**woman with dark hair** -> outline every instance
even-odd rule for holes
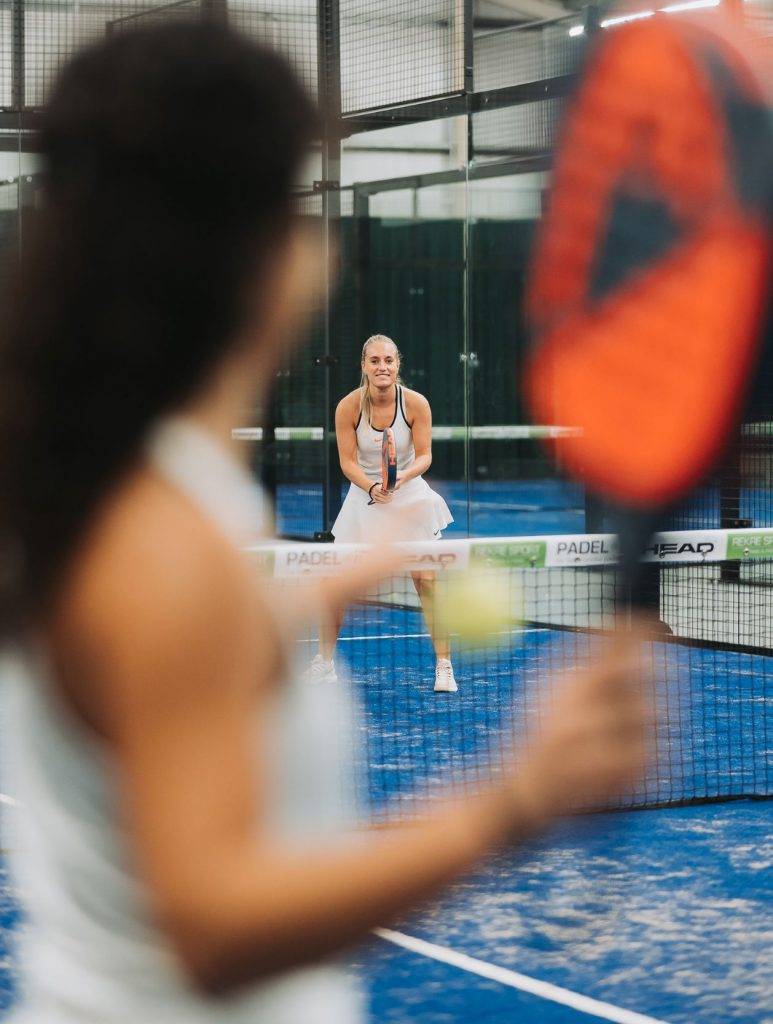
[[[345,707],[337,687],[309,687],[288,667],[287,638],[294,626],[239,553],[240,540],[262,515],[247,473],[226,438],[244,409],[264,392],[323,279],[316,239],[291,214],[291,185],[315,129],[316,113],[284,61],[224,28],[190,24],[120,35],[84,51],[64,70],[51,98],[42,139],[48,179],[46,205],[27,250],[0,346],[0,534],[5,555],[0,609],[6,640],[17,652],[4,681],[14,794],[23,806],[14,863],[29,915],[22,948],[22,993],[14,1024],[254,1024],[345,1024],[359,1017],[359,1002],[335,967],[314,965],[426,897],[493,847],[532,834],[578,797],[615,788],[639,760],[640,717],[624,653],[572,682],[560,714],[545,717],[542,739],[521,774],[509,773],[473,799],[443,802],[417,824],[344,839],[351,811],[342,795]],[[374,561],[332,580],[307,600],[312,610],[331,615],[379,571]]]

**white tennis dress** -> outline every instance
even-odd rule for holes
[[[390,502],[369,504],[369,494],[354,484],[351,485],[332,530],[336,541],[358,543],[382,540],[435,540],[453,520],[450,510],[442,497],[430,488],[422,477],[415,477],[404,484],[394,493]],[[358,463],[370,480],[381,482],[381,459],[383,430],[376,430],[360,415],[356,428]],[[416,460],[412,432],[405,415],[403,388],[397,384],[394,414],[391,425],[395,438],[398,472],[404,471]],[[399,509],[401,513],[399,531],[395,531],[393,513]]]
[[[52,684],[44,651],[28,649],[5,659],[0,692],[5,702],[4,759],[9,766],[2,789],[22,804],[13,831],[12,871],[30,921],[21,938],[22,998],[8,1024],[354,1024],[362,1019],[362,1000],[338,968],[331,966],[290,972],[221,1000],[203,998],[191,989],[150,914],[148,895],[134,870],[132,850],[117,811],[119,784],[110,751],[69,711]],[[352,757],[351,706],[340,686],[308,687],[296,672],[275,699],[270,727],[273,790],[268,822],[278,835],[308,842],[310,852],[352,825],[353,795],[344,766]],[[262,507],[247,473],[216,440],[188,421],[177,419],[161,424],[149,441],[148,456],[157,471],[190,497],[235,544],[240,544],[262,518]]]

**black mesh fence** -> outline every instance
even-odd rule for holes
[[[584,50],[586,40],[580,31],[582,23],[575,14],[552,21],[529,24],[476,35],[474,42],[474,88],[480,91],[547,80],[574,73]]]
[[[348,113],[461,91],[464,85],[464,55],[465,49],[464,4],[455,0],[381,0],[377,3],[365,3],[360,0],[340,0],[340,39],[342,111]]]
[[[316,96],[318,81],[318,51],[317,0],[280,0],[268,3],[258,3],[253,0],[228,0],[227,13],[229,24],[240,31],[269,45],[283,53],[290,59],[309,91]]]

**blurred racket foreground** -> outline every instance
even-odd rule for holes
[[[599,32],[559,136],[553,190],[537,241],[527,302],[535,343],[527,374],[527,390],[537,421],[580,427],[580,437],[566,452],[565,469],[608,505],[620,534],[622,567],[631,573],[660,513],[679,500],[712,470],[741,415],[752,377],[765,354],[771,260],[771,216],[773,188],[773,120],[768,96],[748,57],[754,42],[719,16],[710,27],[663,15]]]

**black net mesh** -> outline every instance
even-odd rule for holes
[[[769,339],[767,357],[757,372],[754,387],[744,422],[736,432],[712,478],[682,507],[675,512],[671,520],[675,528],[728,528],[773,526],[773,347],[773,339]],[[768,576],[767,582],[773,585],[773,577]]]
[[[549,540],[504,538],[410,546],[411,570],[419,568],[434,580],[436,602],[444,594],[496,593],[503,616],[494,625],[480,624],[480,649],[464,649],[456,632],[424,616],[409,572],[389,579],[348,612],[336,651],[336,671],[348,674],[363,711],[364,767],[369,813],[410,816],[418,800],[452,782],[472,790],[502,769],[513,747],[517,758],[526,729],[540,729],[535,709],[550,698],[563,673],[598,656],[609,642],[610,630],[626,626],[630,606],[615,567],[582,548],[582,537],[554,537]],[[641,651],[641,687],[659,716],[651,737],[654,758],[644,778],[606,807],[647,807],[772,794],[766,707],[773,681],[773,594],[755,583],[769,571],[773,538],[770,533],[726,538],[710,554],[690,556],[685,564],[669,554],[658,557],[652,603],[662,622]],[[253,556],[277,587],[289,587],[354,557],[344,546],[314,546],[256,550]],[[457,691],[439,693],[430,633],[449,641]],[[303,635],[297,651],[301,666],[308,666],[317,650],[316,634]],[[732,563],[744,567],[744,579],[723,584],[723,570]],[[668,541],[678,549],[695,538],[671,534]],[[469,570],[460,586],[457,569]]]

